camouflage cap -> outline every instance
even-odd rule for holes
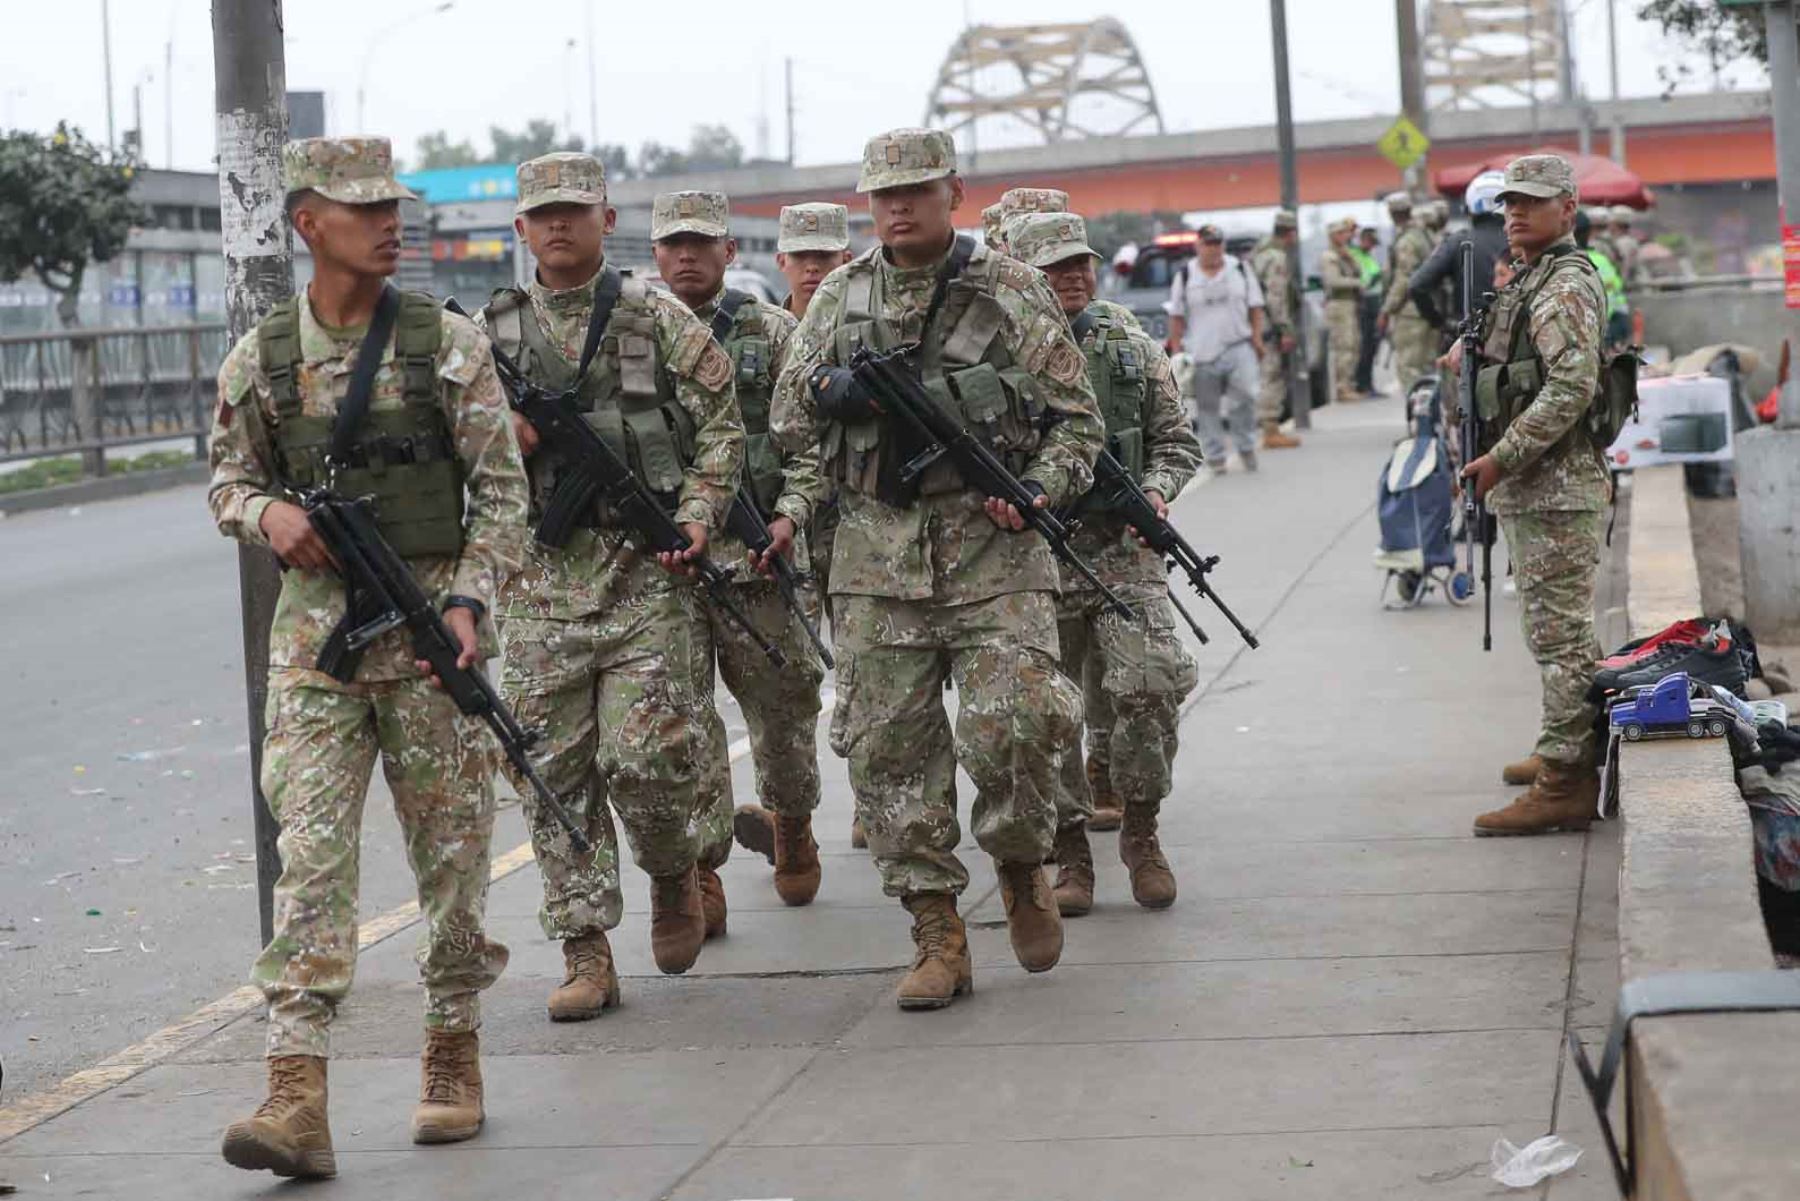
[[[997,202],[983,209],[981,215],[984,240],[990,249],[1004,249],[1002,229],[1008,216],[1000,203]]]
[[[1413,202],[1411,195],[1403,191],[1397,191],[1385,197],[1385,204],[1390,213],[1412,212]]]
[[[284,184],[287,195],[309,189],[335,202],[357,205],[418,198],[395,179],[390,140],[380,137],[316,137],[287,142],[282,154]]]
[[[724,193],[711,191],[679,191],[659,194],[654,198],[651,222],[651,239],[657,241],[685,233],[717,238],[728,237],[728,202]]]
[[[833,203],[806,203],[781,207],[776,251],[784,253],[819,251],[831,252],[847,250],[849,246],[849,217],[847,206]]]
[[[1610,221],[1615,224],[1629,224],[1637,217],[1633,209],[1626,205],[1614,205],[1609,209]]]
[[[1333,233],[1344,232],[1354,233],[1359,223],[1355,217],[1347,215],[1333,222],[1328,226],[1328,230]]]
[[[1021,213],[1010,219],[1006,226],[1007,252],[1035,268],[1045,268],[1073,257],[1084,255],[1099,258],[1098,253],[1088,244],[1085,223],[1079,215],[1064,213]]]
[[[1276,211],[1273,218],[1273,230],[1277,233],[1282,233],[1298,229],[1297,215],[1290,210],[1281,209]]]
[[[1542,154],[1521,156],[1509,162],[1505,169],[1503,185],[1496,199],[1504,203],[1510,194],[1536,198],[1549,198],[1565,195],[1575,198],[1578,194],[1571,163],[1560,155]]]
[[[592,156],[578,152],[554,152],[523,162],[516,168],[517,188],[516,214],[553,204],[605,205],[607,197],[604,166]]]
[[[1068,211],[1069,196],[1067,192],[1059,189],[1026,187],[1008,189],[1002,196],[999,202],[1004,218],[1026,213],[1059,213]]]
[[[918,184],[956,174],[956,152],[952,136],[946,131],[909,127],[890,130],[870,138],[865,146],[857,189],[858,193]]]

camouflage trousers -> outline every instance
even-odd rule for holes
[[[1260,361],[1259,370],[1259,387],[1256,406],[1256,418],[1259,425],[1266,426],[1279,423],[1282,410],[1287,401],[1288,383],[1286,373],[1287,355],[1280,352],[1278,345],[1271,344]]]
[[[1586,700],[1600,652],[1596,637],[1593,612],[1598,561],[1604,513],[1594,512],[1527,512],[1500,517],[1514,569],[1525,641],[1539,667],[1542,684],[1541,729],[1534,751],[1545,760],[1562,764],[1584,765],[1594,763],[1593,724],[1598,710]]]
[[[1129,807],[1157,812],[1171,788],[1181,702],[1198,682],[1198,663],[1179,639],[1175,609],[1166,587],[1138,585],[1115,588],[1140,617],[1133,623],[1108,610],[1100,594],[1090,589],[1064,591],[1056,602],[1062,673],[1082,692],[1089,759],[1108,774],[1116,792]],[[1092,815],[1092,797],[1083,767],[1079,727],[1061,759],[1057,805],[1058,827],[1082,824]]]
[[[1353,297],[1328,299],[1325,310],[1333,390],[1336,395],[1355,391],[1356,372],[1361,348],[1361,334],[1359,322],[1359,300]]]
[[[1436,373],[1435,361],[1438,356],[1438,336],[1435,330],[1421,317],[1410,311],[1410,305],[1408,310],[1391,319],[1390,336],[1394,349],[1394,361],[1397,383],[1402,395],[1406,394],[1419,379]]]
[[[479,994],[497,979],[508,961],[508,949],[483,934],[494,808],[492,778],[498,751],[483,724],[462,716],[448,698],[422,679],[343,684],[318,671],[271,668],[260,784],[280,828],[281,875],[274,888],[274,935],[254,964],[251,977],[268,999],[267,1055],[329,1056],[329,1022],[351,986],[358,949],[357,914],[362,820],[367,789],[378,754],[394,801],[426,926],[416,956],[426,993],[425,1025],[433,1030],[468,1031],[480,1028]]]
[[[695,862],[698,850],[695,815],[711,705],[710,643],[695,590],[678,586],[630,596],[599,614],[575,621],[514,617],[501,622],[503,653],[502,692],[522,724],[540,733],[531,755],[534,767],[581,823],[594,848],[586,858],[576,854],[563,828],[535,802],[531,789],[517,781],[545,889],[539,920],[547,938],[569,939],[616,927],[622,917],[618,847],[609,804],[623,822],[637,865],[652,876],[677,875]]]
[[[822,600],[826,615],[830,616],[832,606],[829,585],[831,561],[836,532],[841,519],[841,507],[835,499],[817,506],[808,539],[808,547],[811,568],[817,595]]]
[[[1054,597],[1049,592],[1017,592],[959,606],[858,595],[838,596],[837,701],[830,729],[831,749],[848,760],[856,808],[887,895],[900,897],[923,892],[962,892],[970,877],[954,850],[960,840],[954,774],[959,763],[976,785],[970,820],[978,846],[999,861],[1038,863],[1048,858],[1055,837],[1058,752],[1076,738],[1081,698],[1058,669]],[[942,700],[945,679],[954,682],[960,700],[954,730]]]
[[[800,623],[786,607],[774,582],[762,579],[734,587],[733,595],[756,628],[782,651],[788,663],[779,670],[736,623],[711,607],[707,609],[719,676],[739,703],[748,729],[760,805],[771,812],[791,816],[808,816],[819,804],[821,790],[817,754],[817,731],[824,667]],[[727,731],[715,707],[709,707],[707,746],[699,793],[699,861],[715,869],[726,861],[732,845],[733,802]],[[811,618],[818,620],[810,595],[802,594]]]

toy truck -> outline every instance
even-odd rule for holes
[[[1719,701],[1705,683],[1692,681],[1685,671],[1668,675],[1651,686],[1638,688],[1612,704],[1609,715],[1609,725],[1628,741],[1686,736],[1691,738],[1724,737],[1732,725],[1742,720],[1735,708]]]

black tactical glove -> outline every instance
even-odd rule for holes
[[[856,379],[850,368],[821,365],[812,372],[809,383],[815,399],[818,419],[831,422],[856,422],[869,420],[879,413],[868,393]]]

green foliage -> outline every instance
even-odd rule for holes
[[[1644,0],[1637,9],[1639,19],[1657,22],[1665,35],[1672,36],[1703,56],[1703,64],[1685,60],[1658,68],[1659,75],[1671,91],[1683,80],[1704,69],[1710,74],[1733,62],[1748,60],[1767,64],[1768,47],[1762,7],[1720,7],[1716,0]]]
[[[89,262],[106,262],[123,250],[132,226],[142,219],[143,210],[129,195],[137,163],[130,157],[102,150],[64,122],[50,136],[19,130],[0,133],[0,281],[13,282],[30,272],[59,296],[58,313],[65,325],[75,324],[82,280]]]
[[[685,152],[655,141],[647,142],[639,149],[638,170],[644,177],[656,177],[713,170],[726,170],[740,167],[744,160],[743,146],[737,137],[726,125],[702,125],[693,127],[688,148]]]
[[[34,460],[20,467],[0,474],[0,494],[24,492],[78,481],[83,478],[81,458],[74,456]],[[106,465],[109,474],[125,474],[181,467],[197,461],[191,451],[170,450],[149,452],[131,457],[108,458]]]
[[[493,149],[491,162],[517,163],[557,151],[579,151],[584,149],[581,139],[574,135],[559,139],[554,122],[543,119],[531,119],[524,130],[515,133],[497,126],[491,127],[489,131]]]
[[[533,118],[522,131],[511,131],[495,126],[488,130],[492,148],[485,156],[468,140],[453,141],[445,131],[433,131],[416,142],[417,159],[408,169],[429,170],[492,163],[514,164],[557,151],[588,151],[602,162],[609,181],[738,168],[745,162],[743,145],[726,125],[697,125],[693,130],[686,150],[653,141],[642,144],[635,159],[623,144],[606,143],[588,148],[576,134],[559,137],[554,122]]]
[[[1157,210],[1149,213],[1134,211],[1119,211],[1090,218],[1086,221],[1089,243],[1096,252],[1109,259],[1126,244],[1133,243],[1143,246],[1158,234],[1183,228],[1180,213],[1170,210]]]
[[[421,170],[432,170],[476,165],[483,160],[470,141],[464,140],[452,143],[444,131],[435,131],[419,138],[416,144],[418,156],[414,169]]]

